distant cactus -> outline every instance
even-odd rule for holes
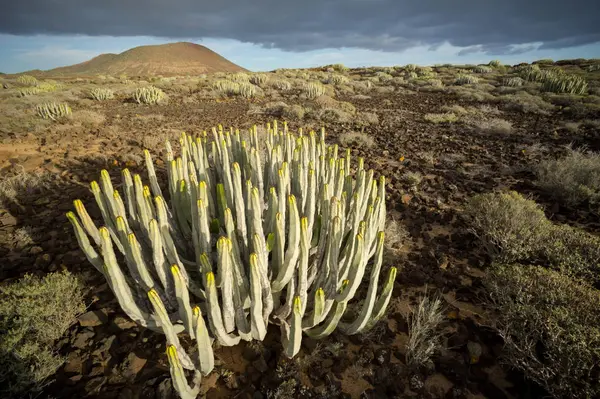
[[[501,61],[499,60],[491,60],[488,64],[488,66],[495,68],[496,68],[502,65]]]
[[[25,97],[27,96],[39,94],[41,91],[38,87],[25,87],[20,89],[19,88],[18,95],[21,97]]]
[[[165,95],[162,90],[153,86],[147,86],[149,87],[137,88],[132,98],[139,104],[151,104],[151,105],[160,103],[164,99]]]
[[[325,94],[325,87],[321,84],[317,82],[308,82],[304,84],[303,89],[304,92],[309,99],[313,99]]]
[[[412,71],[408,72],[407,71],[406,78],[409,79],[416,79],[418,78],[418,74],[416,72]]]
[[[330,68],[334,71],[342,73],[347,71],[349,68],[344,65],[340,63],[336,64],[334,64],[330,65]]]
[[[473,72],[483,74],[490,73],[494,70],[489,66],[481,65],[479,65],[472,68]]]
[[[53,102],[49,103],[39,104],[35,107],[37,115],[45,119],[50,119],[55,121],[65,117],[71,114],[71,109],[69,105],[65,103],[57,103]]]
[[[239,87],[239,83],[234,82],[230,80],[220,79],[212,83],[212,88],[224,95],[237,95],[240,89]]]
[[[573,94],[582,95],[587,92],[588,83],[581,77],[574,75],[569,75],[562,73],[552,73],[546,75],[542,83],[542,90],[548,92]]]
[[[278,79],[270,82],[270,85],[275,89],[284,91],[291,90],[292,86],[291,82],[288,81],[283,79]]]
[[[454,82],[455,86],[456,85],[475,84],[478,83],[478,78],[474,76],[466,74],[459,74],[456,78]]]
[[[522,78],[527,81],[534,82],[538,82],[542,80],[544,74],[542,70],[540,69],[538,65],[526,65],[518,69],[518,70]]]
[[[257,96],[258,92],[258,87],[250,83],[239,83],[239,87],[238,91],[239,95],[245,98],[251,98]]]
[[[502,80],[502,84],[503,86],[512,87],[519,87],[523,85],[524,84],[524,80],[522,78],[518,77],[506,77]]]
[[[587,70],[589,72],[599,71],[600,69],[600,64],[593,64],[588,67]]]
[[[114,93],[111,89],[103,88],[94,88],[89,93],[91,98],[98,101],[102,101],[111,99],[114,97]]]
[[[255,85],[260,86],[261,86],[267,83],[270,77],[266,74],[262,73],[260,74],[253,74],[250,78],[250,82]]]
[[[324,83],[335,85],[344,84],[348,82],[349,80],[347,76],[333,73],[335,74],[330,74],[324,81]]]
[[[376,72],[375,75],[378,79],[380,83],[381,82],[384,83],[392,80],[393,78],[393,76],[386,72],[380,71],[378,72]]]
[[[414,64],[408,64],[404,67],[406,71],[412,72],[416,72],[418,68],[418,66]]]
[[[250,82],[250,78],[248,74],[241,72],[233,74],[231,74],[227,75],[226,78],[234,82],[241,83],[246,83]]]
[[[42,92],[52,92],[61,89],[63,86],[55,81],[51,80],[50,80],[39,83],[36,87]]]
[[[28,75],[22,75],[17,78],[16,82],[22,85],[27,86],[37,86],[39,82],[38,81],[35,77]]]

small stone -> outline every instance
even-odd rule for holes
[[[86,389],[87,394],[96,393],[98,393],[104,384],[106,383],[107,379],[106,377],[97,377],[88,381],[85,386],[85,391]]]
[[[73,347],[80,349],[82,349],[87,346],[87,345],[89,341],[95,334],[94,332],[87,329],[85,329],[76,335],[75,339],[73,343]]]
[[[14,216],[9,213],[5,213],[1,215],[0,216],[0,226],[16,226],[17,224],[17,220]]]
[[[35,261],[35,266],[38,267],[43,267],[49,265],[52,260],[52,258],[50,254],[46,253],[45,254],[39,255],[38,256]]]
[[[156,390],[156,394],[155,398],[158,399],[174,399],[178,397],[175,393],[173,388],[171,379],[167,378],[159,383],[157,388]]]
[[[82,375],[81,374],[77,374],[77,375],[72,376],[68,378],[67,383],[67,384],[72,385],[74,385],[82,379]]]
[[[469,355],[469,360],[470,364],[476,364],[478,363],[482,353],[482,346],[478,343],[471,341],[470,340],[467,344],[467,348]]]
[[[88,327],[93,327],[101,325],[108,321],[107,315],[100,311],[90,311],[81,315],[77,318],[81,326]]]
[[[147,363],[147,359],[139,358],[135,353],[131,352],[127,357],[125,361],[123,362],[122,367],[123,376],[128,379],[134,379],[141,370],[145,365]]]
[[[121,316],[116,316],[113,322],[116,327],[121,330],[124,330],[132,328],[136,326],[135,322],[129,319],[125,318]]]
[[[257,370],[262,373],[265,373],[268,369],[268,365],[264,358],[265,357],[260,357],[260,358],[252,362],[252,364],[255,368]]]
[[[71,352],[68,357],[65,363],[64,370],[63,368],[64,373],[70,373],[81,374],[83,370],[83,361],[81,358],[79,353],[75,352]]]
[[[43,250],[40,246],[34,246],[30,249],[29,253],[32,255],[36,255],[44,251]]]
[[[323,359],[322,364],[321,362],[323,368],[330,368],[332,367],[334,363],[333,359],[329,358],[324,360]]]
[[[380,348],[376,350],[374,355],[374,359],[377,364],[382,365],[389,363],[389,362],[391,358],[391,350],[387,348]]]

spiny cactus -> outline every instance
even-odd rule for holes
[[[224,95],[240,95],[246,98],[252,98],[258,94],[258,87],[248,82],[237,83],[229,80],[222,79],[214,82],[212,86],[216,90]]]
[[[150,104],[152,105],[160,103],[165,97],[164,92],[160,89],[154,86],[147,86],[149,87],[144,87],[136,89],[134,93],[133,98],[138,104]]]
[[[464,74],[459,74],[456,78],[454,82],[455,86],[456,85],[475,84],[479,82],[478,78],[472,75]]]
[[[268,74],[263,73],[259,73],[257,74],[253,74],[250,78],[250,82],[255,85],[259,86],[263,86],[264,85],[268,82],[269,78]]]
[[[292,86],[291,82],[288,81],[284,79],[278,79],[270,81],[270,86],[278,90],[287,91],[287,90],[291,90]]]
[[[472,68],[473,72],[483,74],[491,73],[494,70],[489,66],[481,65],[477,65]]]
[[[344,84],[348,82],[349,81],[348,77],[345,76],[340,74],[337,74],[333,73],[335,74],[330,74],[324,81],[324,83],[335,85]]]
[[[502,64],[500,60],[491,60],[488,64],[488,66],[495,68],[500,67]]]
[[[247,83],[239,83],[239,87],[238,91],[241,96],[245,98],[251,98],[256,96],[260,92],[259,91],[258,87],[250,83],[245,82]]]
[[[419,67],[415,64],[407,64],[404,68],[406,71],[411,72],[416,72]]]
[[[39,94],[41,91],[38,87],[25,87],[20,89],[19,88],[18,95],[21,97],[25,97],[27,96]]]
[[[49,103],[39,104],[35,108],[37,115],[45,119],[50,119],[55,121],[59,119],[63,118],[71,114],[71,109],[69,105],[65,103],[58,103],[53,102]]]
[[[326,91],[324,86],[321,84],[317,82],[308,82],[304,84],[303,89],[304,92],[309,99],[313,99],[325,94]]]
[[[41,92],[52,92],[60,89],[64,86],[52,80],[48,80],[40,83],[36,86]]]
[[[35,77],[28,75],[20,75],[16,80],[16,82],[22,85],[27,86],[37,86],[39,82],[38,81]]]
[[[111,99],[115,96],[113,90],[106,88],[95,88],[91,90],[89,94],[92,99],[99,101],[103,101]]]
[[[586,94],[588,84],[586,80],[581,77],[574,75],[568,75],[564,73],[550,73],[545,76],[542,82],[542,90],[544,91],[558,93],[565,93],[581,95]]]
[[[326,337],[337,328],[348,335],[366,331],[383,316],[392,294],[397,268],[391,267],[381,283],[385,214],[385,178],[374,179],[373,170],[366,171],[361,157],[353,166],[349,150],[340,158],[337,146],[326,146],[323,132],[295,135],[287,131],[287,124],[280,132],[276,122],[267,126],[268,136],[259,139],[257,127],[251,129],[248,141],[242,139],[239,131],[212,129],[213,141],[209,141],[206,133],[196,138],[183,134],[180,139],[181,155],[176,158],[169,143],[166,150],[167,182],[161,189],[150,153],[144,151],[150,186],[143,185],[140,175],[132,175],[126,168],[122,172],[122,191],[116,190],[106,170],[101,171],[100,184],[93,181],[90,185],[106,226],[98,228],[80,200],[74,201],[75,211],[67,214],[79,243],[89,261],[104,275],[125,313],[143,326],[165,334],[173,383],[182,398],[195,398],[200,377],[213,369],[212,339],[225,346],[235,345],[241,340],[264,340],[269,322],[279,325],[285,354],[290,358],[298,354],[303,333],[316,339]],[[356,300],[354,320],[342,321],[342,316],[364,281],[369,283],[362,306]],[[192,353],[188,355],[178,340],[182,332],[197,342]],[[193,386],[188,385],[183,369],[193,370]],[[122,253],[125,265],[118,265],[116,253]],[[261,159],[262,148],[266,146],[266,159]]]
[[[405,76],[408,79],[416,79],[420,76],[416,73],[418,72],[410,71],[406,73]]]
[[[502,80],[502,84],[503,86],[512,87],[519,87],[523,85],[524,84],[524,80],[522,78],[518,77],[506,77]]]
[[[229,74],[225,77],[233,82],[242,83],[249,83],[250,81],[250,77],[248,74],[241,72],[237,72],[239,73]]]

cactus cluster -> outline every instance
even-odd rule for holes
[[[39,82],[38,81],[35,77],[28,75],[20,75],[16,80],[17,83],[21,85],[28,86],[37,86]]]
[[[111,99],[115,96],[113,90],[106,88],[95,88],[91,90],[89,94],[92,99],[99,101],[103,101]]]
[[[532,64],[534,65],[525,65],[519,68],[519,72],[521,77],[526,81],[535,82],[540,82],[543,78],[545,72],[540,69],[538,65]]]
[[[164,92],[160,89],[154,86],[149,86],[147,87],[137,88],[133,95],[133,99],[139,104],[150,104],[152,105],[157,104],[164,100],[165,96]]]
[[[249,83],[250,81],[250,76],[247,74],[243,72],[239,72],[237,73],[225,75],[227,79],[237,83]]]
[[[223,95],[232,96],[239,95],[245,98],[251,98],[256,96],[259,91],[258,87],[246,81],[240,83],[225,79],[221,79],[214,82],[212,87]]]
[[[276,79],[270,81],[270,86],[278,90],[286,91],[291,90],[292,86],[291,82],[287,80],[283,79]]]
[[[35,108],[37,115],[45,119],[50,119],[55,121],[65,117],[71,114],[71,109],[69,105],[65,103],[60,103],[50,102],[48,103],[38,104]]]
[[[253,74],[250,78],[250,83],[255,84],[253,85],[261,86],[265,85],[268,81],[269,80],[269,76],[267,74],[263,73],[255,73],[257,74]]]
[[[501,66],[502,64],[500,60],[492,60],[488,63],[488,67],[489,66],[493,68],[497,68]]]
[[[574,75],[569,75],[565,73],[555,73],[546,74],[542,82],[542,90],[547,92],[562,93],[581,95],[585,94],[587,91],[588,83],[584,78]]]
[[[491,66],[483,65],[477,65],[472,68],[472,71],[476,73],[485,74],[493,72],[493,68]]]
[[[91,188],[106,226],[97,228],[80,200],[74,201],[76,212],[67,213],[80,245],[88,259],[107,279],[123,310],[134,320],[142,325],[165,334],[173,383],[182,398],[194,398],[198,391],[197,381],[212,370],[214,362],[211,344],[214,338],[223,346],[234,346],[241,340],[263,340],[269,323],[279,325],[285,355],[293,358],[299,351],[303,333],[316,339],[326,337],[337,328],[348,334],[357,334],[373,326],[383,315],[391,297],[396,271],[393,266],[381,280],[385,219],[385,178],[374,179],[373,170],[366,170],[362,158],[352,166],[350,152],[339,157],[337,146],[326,146],[323,132],[296,135],[288,131],[286,123],[280,132],[276,122],[267,126],[267,134],[260,139],[256,127],[250,129],[248,141],[243,140],[239,131],[212,128],[212,142],[206,133],[196,138],[183,134],[180,139],[181,154],[176,158],[168,142],[166,160],[168,180],[161,189],[150,153],[144,151],[150,186],[143,185],[140,175],[132,175],[126,168],[122,172],[122,191],[115,190],[107,171],[101,171],[100,184],[92,181]],[[365,281],[368,285],[363,303],[353,303],[356,310],[349,320],[341,320],[349,304]],[[191,355],[180,344],[179,333],[184,333],[197,342]],[[183,369],[193,370],[193,386],[188,385]],[[121,254],[125,265],[118,265],[117,254]],[[260,153],[266,146],[264,161]]]
[[[312,99],[313,99],[325,94],[326,91],[324,86],[321,83],[317,82],[308,82],[303,85],[303,91],[307,97],[307,98]]]
[[[454,85],[458,85],[475,84],[479,82],[478,78],[472,75],[466,74],[459,74],[454,81]]]
[[[502,84],[503,86],[512,87],[519,87],[523,85],[524,84],[524,80],[522,78],[518,77],[506,77],[502,80]]]
[[[38,87],[32,86],[34,87],[24,87],[18,90],[18,96],[23,97],[29,96],[32,95],[36,95],[42,92]]]
[[[349,78],[345,76],[340,74],[332,73],[325,80],[324,78],[324,83],[328,84],[337,85],[348,83],[349,79]]]

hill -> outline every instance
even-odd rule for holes
[[[201,45],[187,42],[179,42],[160,45],[151,45],[135,47],[119,54],[102,54],[87,61],[70,66],[61,67],[46,71],[44,74],[49,76],[72,75],[92,75],[97,74],[116,75],[125,74],[129,76],[167,75],[191,75],[204,73],[245,71],[245,69],[233,63],[211,50]]]

